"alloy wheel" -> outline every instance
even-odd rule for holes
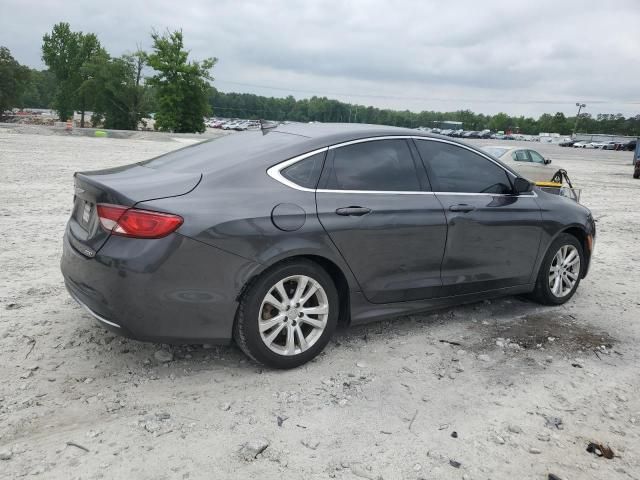
[[[556,253],[551,263],[549,274],[549,287],[553,295],[558,298],[564,297],[570,293],[579,280],[580,270],[580,255],[577,248],[572,245],[563,245]]]
[[[279,281],[269,289],[262,302],[258,319],[260,336],[265,345],[272,351],[280,355],[292,356],[304,352],[318,341],[326,327],[329,311],[329,304],[327,295],[323,287],[314,279],[305,275],[293,275]]]

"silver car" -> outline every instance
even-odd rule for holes
[[[523,177],[534,182],[549,182],[560,167],[550,167],[551,160],[543,156],[534,150],[520,147],[496,146],[485,146],[480,148],[508,165]]]

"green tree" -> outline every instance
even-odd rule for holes
[[[107,55],[99,55],[83,67],[86,79],[79,89],[87,94],[93,101],[92,106],[94,114],[92,118],[92,123],[97,124],[103,121],[104,128],[132,130],[136,130],[141,120],[148,115],[148,92],[142,81],[142,71],[145,65],[146,56],[143,52],[139,51],[130,55],[124,55],[119,58],[111,58]]]
[[[55,76],[48,70],[39,71],[31,68],[30,73],[30,77],[25,87],[22,95],[21,106],[35,108],[50,108],[54,100],[57,84]]]
[[[19,64],[12,56],[9,49],[5,47],[0,47],[0,117],[4,111],[14,107],[21,107],[22,96],[30,76],[30,71],[28,67]]]
[[[63,22],[55,25],[51,33],[43,35],[42,59],[57,79],[58,85],[54,101],[54,106],[58,113],[60,120],[64,121],[72,116],[75,109],[81,112],[81,127],[84,127],[84,121],[85,111],[92,101],[91,96],[93,92],[81,88],[83,84],[88,78],[88,71],[82,67],[97,56],[106,54],[95,34],[87,34],[71,31],[69,24]]]
[[[505,113],[501,112],[492,116],[489,122],[489,128],[494,131],[507,131],[509,128],[514,126],[514,123],[510,117]]]
[[[153,52],[148,55],[148,64],[158,73],[149,79],[148,83],[154,87],[157,105],[157,110],[155,114],[155,125],[157,129],[165,131],[182,132],[205,132],[204,117],[209,111],[208,96],[210,87],[209,80],[213,79],[209,73],[217,61],[217,58],[208,58],[200,62],[194,61],[188,62],[189,51],[184,50],[182,31],[166,32],[161,35],[155,31],[152,35],[153,43]]]

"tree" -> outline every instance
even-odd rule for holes
[[[83,67],[86,79],[79,89],[92,99],[92,106],[94,113],[91,122],[95,124],[104,119],[104,128],[136,130],[141,120],[148,115],[148,93],[142,81],[142,71],[144,67],[146,56],[143,52],[139,51],[130,55],[124,55],[119,58],[111,58],[107,55],[99,55]]]
[[[68,23],[61,22],[55,25],[51,33],[43,35],[42,59],[57,79],[58,85],[54,101],[54,105],[61,121],[72,117],[75,108],[81,112],[81,127],[84,127],[84,117],[87,107],[91,102],[91,92],[86,89],[81,89],[82,85],[88,78],[88,71],[83,68],[85,64],[91,61],[97,56],[106,54],[95,34],[84,34],[80,32],[72,32]]]
[[[0,117],[4,111],[17,106],[21,107],[22,96],[25,88],[30,77],[30,71],[28,67],[19,64],[12,56],[9,49],[5,47],[0,47]]]
[[[497,114],[492,116],[489,125],[489,129],[496,131],[506,131],[515,126],[511,118],[505,113],[501,112]]]
[[[148,55],[148,64],[159,73],[148,79],[148,83],[154,87],[157,104],[157,110],[155,114],[155,125],[157,129],[165,131],[182,132],[205,132],[204,117],[209,111],[208,97],[210,86],[208,81],[212,79],[210,71],[217,62],[217,58],[208,58],[200,62],[194,61],[188,62],[189,51],[184,50],[182,31],[166,32],[161,35],[156,32],[152,33],[152,38],[154,42],[152,53]]]
[[[39,71],[34,69],[30,69],[29,79],[25,86],[20,104],[21,107],[42,108],[50,108],[54,100],[57,84],[55,76],[48,70]]]

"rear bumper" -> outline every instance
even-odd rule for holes
[[[69,243],[69,230],[65,233],[61,268],[67,289],[72,297],[100,323],[112,332],[139,340],[166,343],[201,343],[224,344],[231,340],[238,295],[246,282],[259,267],[256,263],[178,234],[155,240],[141,240],[112,236],[93,258],[86,258]]]

